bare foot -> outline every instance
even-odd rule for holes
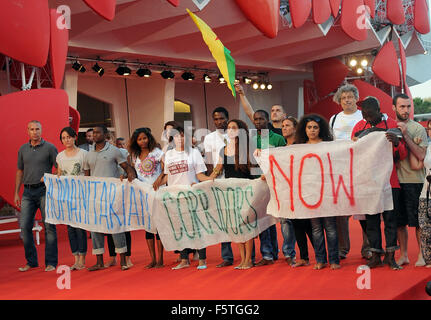
[[[233,268],[236,269],[241,269],[243,267],[244,263],[242,260],[241,263],[235,267]]]
[[[401,266],[405,264],[409,264],[409,261],[408,257],[404,256],[401,256],[397,262],[398,265]]]
[[[341,268],[340,264],[334,264],[336,263],[332,264],[331,263],[330,268],[333,270],[340,269]]]
[[[87,269],[90,271],[96,271],[101,270],[105,268],[107,268],[103,265],[95,264],[97,265],[92,266]]]
[[[419,255],[418,258],[417,262],[415,264],[416,267],[422,267],[426,265],[426,264],[424,260],[422,255]]]
[[[153,261],[146,266],[144,267],[147,269],[148,269],[152,268],[156,266],[156,262],[154,261]]]
[[[160,261],[153,267],[158,268],[163,268],[164,266],[163,261]]]
[[[176,270],[189,267],[191,265],[187,262],[181,262],[181,263],[177,265],[178,266],[172,268],[172,270]]]
[[[431,264],[427,264],[429,265],[426,265],[426,268],[431,268]]]
[[[242,265],[243,266],[239,268],[242,270],[249,269],[253,267],[254,267],[253,263],[249,262],[251,263],[245,263]]]
[[[109,267],[116,266],[117,263],[115,258],[111,259],[105,264],[105,267]]]
[[[318,270],[322,269],[326,267],[326,264],[324,263],[316,263],[313,268],[314,270]]]
[[[309,261],[308,260],[300,259],[298,260],[297,260],[295,264],[291,267],[296,267],[307,266],[309,265]]]
[[[134,266],[135,265],[131,262],[131,258],[130,257],[126,257],[126,263],[129,268]]]

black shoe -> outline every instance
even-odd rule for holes
[[[233,262],[225,261],[223,261],[223,262],[215,266],[218,268],[229,266],[233,265]]]
[[[368,267],[371,268],[379,267],[383,266],[383,264],[380,257],[380,254],[376,252],[372,252],[372,255],[368,263],[367,264]]]
[[[394,252],[386,252],[383,261],[383,263],[388,265],[392,270],[399,270],[404,269],[396,263],[394,256]]]

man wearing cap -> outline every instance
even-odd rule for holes
[[[394,164],[390,180],[392,189],[393,203],[394,210],[384,211],[382,214],[384,221],[384,229],[386,245],[386,253],[382,247],[382,240],[380,226],[381,214],[366,214],[367,224],[366,232],[370,245],[370,249],[372,256],[367,265],[371,268],[380,267],[382,263],[380,255],[385,252],[383,263],[388,265],[393,270],[403,269],[395,261],[394,255],[396,250],[399,249],[397,242],[397,213],[400,209],[400,186],[397,175],[395,163],[399,160],[404,160],[407,156],[407,151],[404,141],[398,138],[397,135],[391,132],[386,132],[386,136],[388,140],[393,146]],[[354,126],[352,133],[352,139],[357,141],[357,136],[365,130],[372,128],[379,128],[385,131],[389,129],[398,127],[397,122],[390,118],[386,119],[380,111],[379,101],[374,97],[367,97],[366,99],[358,103],[362,110],[363,119]]]
[[[27,128],[30,141],[19,148],[18,155],[14,200],[16,207],[21,208],[20,225],[22,232],[25,255],[27,262],[24,267],[19,268],[19,271],[24,272],[34,268],[38,267],[37,251],[34,242],[32,230],[36,212],[40,209],[45,229],[45,271],[54,271],[58,262],[58,255],[56,225],[45,223],[45,194],[46,190],[43,180],[44,173],[51,173],[53,166],[56,166],[57,149],[54,145],[42,139],[42,127],[40,121],[34,120],[29,122]],[[24,186],[24,192],[20,200],[19,191],[22,183]]]

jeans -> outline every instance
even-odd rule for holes
[[[295,245],[296,241],[295,234],[292,221],[290,219],[286,219],[282,218],[280,221],[282,236],[283,234],[283,241],[282,250],[285,257],[295,258],[296,254],[295,249]]]
[[[67,228],[68,234],[71,250],[73,255],[86,255],[87,251],[87,231],[79,228],[72,227],[68,225]]]
[[[115,245],[113,239],[112,234],[107,234],[107,240],[109,253],[110,257],[116,257]],[[127,247],[126,256],[130,257],[131,255],[131,233],[129,232],[125,232],[126,243]]]
[[[397,244],[397,219],[396,210],[399,210],[399,195],[400,189],[393,188],[392,191],[394,202],[394,210],[386,211],[382,212],[384,223],[384,229],[386,244],[386,252],[394,252],[400,247]],[[370,251],[380,253],[384,253],[382,246],[382,238],[380,224],[381,226],[381,214],[367,214],[366,217],[367,224],[366,229],[367,236],[370,244]]]
[[[186,248],[186,249],[180,251],[180,255],[181,259],[186,260],[190,259],[189,258],[189,254],[193,252],[193,250],[191,249]],[[206,248],[201,249],[197,250],[199,257],[200,260],[205,260],[206,258]]]
[[[233,263],[234,258],[233,257],[233,253],[231,245],[231,242],[224,242],[222,243],[221,244],[221,255],[223,260],[227,262]]]
[[[339,249],[339,253],[341,257],[346,257],[350,250],[350,246],[349,227],[349,220],[350,216],[337,216],[336,219],[337,230]]]
[[[104,246],[104,233],[92,232],[91,233],[93,248],[92,252],[95,256],[96,255],[104,254],[105,251]],[[123,232],[124,233],[112,234],[112,235],[115,247],[115,252],[118,253],[126,253],[127,251],[127,247],[125,233]]]
[[[261,243],[260,245],[260,249],[261,253],[263,259],[268,260],[277,260],[278,258],[278,247],[277,234],[276,225],[274,224],[259,234],[259,238]]]
[[[336,222],[336,217],[324,217],[322,218],[312,218],[311,220],[313,239],[315,254],[317,263],[327,263],[327,252],[325,242],[325,234],[326,232],[326,237],[328,249],[328,258],[330,264],[339,264],[340,262],[338,244],[338,240]]]
[[[46,266],[50,265],[56,267],[58,263],[58,255],[57,240],[56,225],[47,223],[45,223],[45,187],[43,186],[37,188],[24,188],[21,204],[20,227],[22,231],[23,240],[26,260],[28,265],[32,267],[37,267],[38,265],[37,251],[35,245],[32,229],[34,224],[35,216],[37,209],[40,209],[45,231],[45,264]]]
[[[308,250],[307,235],[313,247],[314,247],[313,240],[311,223],[310,219],[293,219],[291,220],[293,225],[295,236],[298,246],[300,254],[300,258],[304,260],[309,260]]]

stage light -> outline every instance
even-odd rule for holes
[[[77,61],[75,61],[72,66],[73,69],[80,72],[84,73],[86,70],[86,69],[82,64]]]
[[[119,66],[116,70],[116,73],[122,76],[127,76],[131,74],[131,69],[124,65],[121,65],[123,66]]]
[[[221,85],[222,84],[226,83],[226,82],[223,76],[220,74],[218,77],[218,79]]]
[[[181,76],[184,80],[189,81],[195,80],[194,79],[195,77],[193,73],[189,72],[184,72]]]
[[[263,83],[260,84],[260,89],[263,90],[267,89],[266,88],[266,85]]]
[[[211,81],[212,81],[210,76],[208,74],[204,74],[203,77],[204,82],[207,83],[211,83]]]
[[[165,79],[172,79],[176,76],[175,75],[172,71],[168,70],[163,70],[165,71],[161,72],[161,76]]]
[[[246,84],[251,84],[252,80],[251,79],[247,77],[243,77],[243,82]]]
[[[104,74],[104,68],[100,67],[97,62],[95,65],[93,65],[92,69],[97,73],[98,73],[101,78]]]
[[[356,71],[358,74],[362,74],[363,73],[363,69],[361,68],[357,68]]]
[[[364,59],[361,60],[361,65],[362,67],[366,67],[368,64],[368,60],[364,58]]]
[[[152,73],[150,69],[146,69],[140,68],[136,71],[136,74],[140,77],[150,77]]]
[[[355,67],[357,64],[357,60],[353,58],[353,59],[350,60],[349,64],[351,67]]]
[[[267,83],[267,88],[268,90],[272,90],[273,86],[270,82],[268,85]]]
[[[252,88],[256,90],[259,89],[259,85],[256,81],[254,84],[253,82]]]

